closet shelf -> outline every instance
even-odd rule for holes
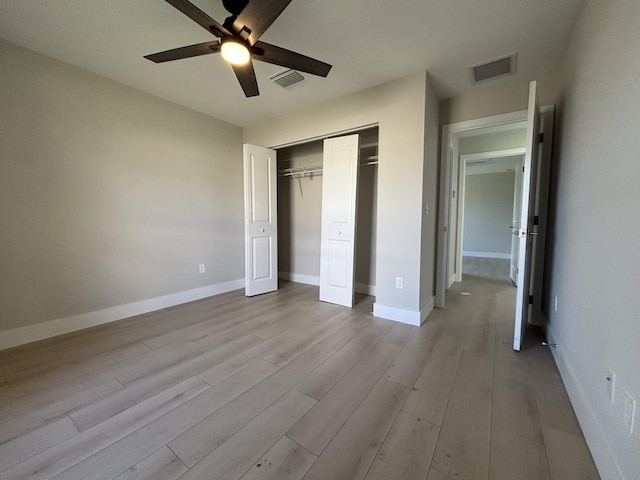
[[[303,178],[307,176],[315,174],[318,175],[322,175],[323,170],[322,165],[314,165],[312,166],[305,166],[301,167],[289,168],[282,169],[278,171],[278,176],[282,177]],[[360,163],[359,166],[372,166],[378,164],[378,155],[373,155],[368,157],[367,157],[366,161]]]

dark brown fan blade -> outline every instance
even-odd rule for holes
[[[161,63],[181,59],[216,53],[220,51],[220,42],[216,41],[202,43],[183,47],[182,47],[145,56],[143,57],[156,63]]]
[[[217,22],[204,12],[187,0],[164,0],[170,4],[214,35],[220,38],[226,36],[230,36],[231,34],[228,30]]]
[[[260,95],[254,69],[251,61],[245,65],[231,65],[242,88],[246,97],[251,97]]]
[[[250,0],[248,4],[242,11],[233,23],[234,33],[246,39],[250,45],[254,45],[260,37],[269,27],[289,4],[292,0]],[[241,33],[244,29],[248,33],[248,37]]]
[[[320,61],[286,49],[262,42],[257,42],[251,50],[253,59],[294,69],[300,71],[324,77],[326,77],[333,66]]]

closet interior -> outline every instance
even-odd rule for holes
[[[296,282],[318,285],[320,276],[323,139],[277,149],[278,167],[278,266],[280,278]],[[356,132],[359,136],[359,165],[357,199],[355,257],[355,292],[375,295],[375,273],[377,199],[378,145],[378,126]]]

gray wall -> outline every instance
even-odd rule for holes
[[[279,271],[288,274],[318,277],[320,269],[320,245],[322,194],[322,175],[315,174],[298,180],[288,177],[278,177],[278,251]],[[282,168],[322,165],[323,141],[318,141],[278,150],[278,169]],[[299,189],[302,185],[302,195]]]
[[[443,100],[440,104],[440,121],[442,125],[451,123],[526,110],[529,87],[529,81],[518,81],[494,86],[489,82],[482,86],[474,87],[473,91],[463,95]],[[530,79],[537,80],[541,105],[549,105],[558,103],[561,88],[562,76],[556,72]]]
[[[424,164],[422,174],[422,190],[420,279],[420,311],[428,310],[434,301],[437,254],[437,213],[438,209],[437,200],[439,180],[438,171],[439,158],[438,151],[440,130],[439,125],[439,101],[429,81],[426,82],[424,94],[425,98],[424,117]]]
[[[524,148],[526,141],[526,129],[523,128],[487,134],[464,137],[459,139],[459,145],[458,154],[462,155],[474,153],[489,152],[519,148]]]
[[[0,330],[6,330],[243,278],[243,206],[241,129],[10,44],[0,41],[0,310]],[[206,274],[198,274],[199,262],[208,265]]]
[[[515,176],[513,172],[505,172],[503,173],[493,173],[466,175],[465,194],[463,254],[480,253],[488,253],[496,255],[511,255],[511,231],[508,227],[512,222]]]
[[[640,1],[588,1],[576,25],[566,57],[567,66],[564,101],[560,104],[551,208],[553,221],[548,243],[551,255],[549,264],[548,299],[558,296],[558,310],[549,309],[549,332],[559,347],[556,352],[582,424],[603,478],[619,478],[616,469],[627,479],[640,479],[640,421],[637,425],[633,436],[623,424],[624,395],[627,390],[640,402],[640,294],[640,241],[640,168],[638,140],[640,129],[640,60]],[[608,402],[605,377],[609,366],[617,375],[617,394],[614,406]],[[609,454],[615,459],[608,463]]]

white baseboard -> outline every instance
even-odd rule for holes
[[[371,285],[360,283],[355,283],[354,288],[355,292],[358,293],[372,296],[376,296],[375,295],[376,288],[375,285]]]
[[[373,314],[374,316],[411,325],[418,326],[422,324],[434,307],[435,298],[433,296],[426,305],[422,307],[420,311],[414,311],[386,305],[375,302],[373,306]]]
[[[284,280],[310,285],[319,286],[320,284],[320,276],[312,276],[299,274],[288,272],[279,272],[278,277]],[[375,285],[371,285],[359,283],[354,283],[354,292],[374,296],[375,296]]]
[[[297,283],[307,284],[309,285],[320,286],[320,280],[319,276],[312,276],[299,274],[288,272],[278,272],[278,277],[281,279],[291,281]]]
[[[488,252],[474,251],[463,251],[463,256],[472,257],[490,258],[503,259],[511,259],[511,253]]]
[[[587,396],[579,382],[570,361],[565,355],[552,327],[547,323],[546,330],[548,342],[559,344],[556,348],[550,348],[557,365],[587,443],[599,473],[602,479],[625,480],[618,466],[614,456]]]
[[[95,326],[173,306],[239,289],[245,287],[245,279],[241,279],[212,285],[126,304],[64,318],[56,319],[0,332],[0,350],[17,346]]]

